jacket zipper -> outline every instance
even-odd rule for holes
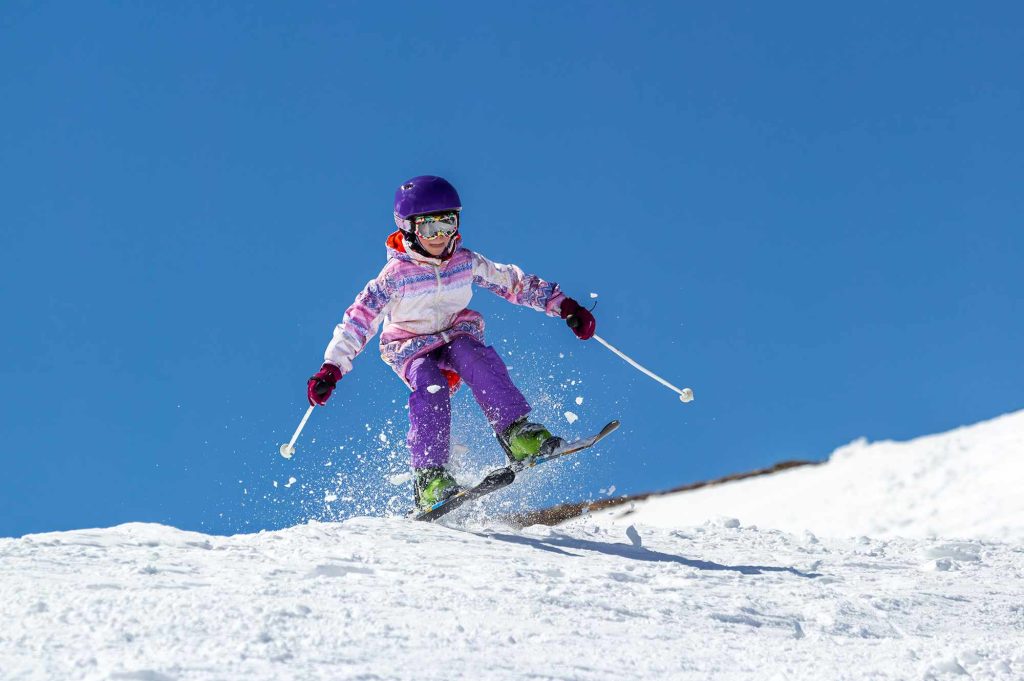
[[[435,328],[437,332],[441,332],[440,325],[440,303],[442,283],[440,273],[440,266],[434,266],[436,280],[437,282],[437,287],[435,295],[435,303],[434,307],[435,317]]]

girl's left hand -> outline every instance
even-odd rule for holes
[[[596,320],[590,311],[582,307],[573,299],[566,297],[561,303],[560,314],[561,318],[565,319],[567,324],[573,332],[579,339],[584,340],[590,339],[594,334],[596,330]]]

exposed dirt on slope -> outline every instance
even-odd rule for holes
[[[802,466],[817,465],[821,462],[795,460],[786,460],[767,468],[735,474],[712,480],[691,483],[667,490],[615,497],[594,501],[567,503],[527,513],[516,514],[506,519],[514,525],[522,527],[539,524],[552,526],[587,513],[603,510],[656,496],[667,495],[769,474]]]

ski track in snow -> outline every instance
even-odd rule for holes
[[[134,679],[142,681],[237,679],[849,679],[1023,679],[1024,671],[1024,548],[998,542],[862,538],[827,539],[743,526],[729,518],[686,529],[602,526],[586,519],[565,527],[442,526],[391,518],[355,518],[339,523],[311,523],[280,531],[230,537],[207,536],[151,523],[0,539],[0,679]]]

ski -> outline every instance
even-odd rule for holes
[[[485,476],[483,480],[476,485],[460,492],[445,500],[439,502],[430,509],[419,513],[414,516],[414,520],[421,521],[433,521],[455,510],[464,504],[470,501],[504,488],[511,484],[515,479],[516,473],[512,468],[507,466],[492,471]]]
[[[477,484],[435,504],[432,508],[412,515],[413,519],[419,521],[433,521],[455,510],[468,502],[509,486],[515,479],[517,473],[528,468],[588,449],[617,429],[620,425],[618,420],[613,420],[605,426],[595,435],[565,444],[548,454],[508,465],[491,471]]]

